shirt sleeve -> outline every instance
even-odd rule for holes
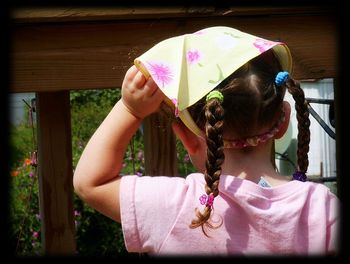
[[[188,188],[183,178],[158,176],[157,177],[141,176],[123,176],[121,181],[120,190],[120,198],[121,220],[122,228],[126,247],[129,252],[157,252],[171,230],[181,209]]]

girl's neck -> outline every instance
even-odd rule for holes
[[[222,167],[222,174],[231,175],[240,178],[252,181],[256,183],[260,181],[260,177],[264,177],[266,179],[274,186],[290,181],[287,177],[279,175],[276,171],[271,161],[271,141],[270,143],[262,144],[258,146],[248,149],[225,149],[225,161]]]

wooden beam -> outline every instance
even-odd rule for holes
[[[202,6],[159,6],[155,7],[149,6],[125,7],[121,6],[109,7],[54,7],[21,7],[12,10],[11,17],[15,23],[36,23],[59,22],[84,21],[94,21],[142,19],[182,18],[191,16],[196,17],[224,16],[259,15],[281,15],[300,14],[325,13],[329,12],[329,7],[315,6],[271,6],[267,7],[261,6],[230,6],[226,7]]]
[[[120,20],[111,22],[81,23],[16,24],[13,29],[11,61],[12,79],[10,88],[12,92],[48,91],[84,89],[113,88],[120,87],[127,68],[131,66],[134,58],[146,51],[158,42],[166,38],[198,30],[205,27],[217,25],[230,26],[268,39],[284,41],[289,45],[294,59],[294,79],[315,79],[336,77],[337,73],[337,52],[338,48],[337,37],[337,19],[335,14],[331,12],[326,14],[268,15],[247,16],[243,15],[226,17],[222,16],[215,16],[204,18],[190,16],[176,19]]]
[[[45,92],[37,93],[37,112],[38,134],[38,155],[39,189],[40,213],[42,220],[42,242],[44,253],[48,255],[70,255],[75,253],[75,227],[73,211],[73,183],[71,140],[70,109],[69,92],[65,91],[51,93]]]
[[[177,176],[178,171],[177,168],[177,162],[176,139],[171,127],[171,121],[168,116],[161,112],[158,112],[151,115],[144,120],[144,139],[145,171],[145,175],[156,176],[154,175],[173,176]]]

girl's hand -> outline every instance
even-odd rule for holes
[[[127,72],[123,81],[122,88],[122,101],[128,110],[130,112],[136,117],[142,119],[154,112],[158,109],[160,105],[164,98],[164,95],[153,80],[152,78],[146,79],[144,75],[133,65]]]

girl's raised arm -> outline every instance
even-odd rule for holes
[[[119,174],[121,169],[124,156],[129,141],[140,125],[144,117],[156,111],[163,99],[163,94],[151,78],[147,80],[133,65],[128,71],[125,76],[122,87],[122,99],[118,101],[90,139],[81,156],[76,168],[73,179],[73,183],[76,193],[88,204],[100,212],[116,221],[120,222],[120,209],[119,198],[120,178]]]

